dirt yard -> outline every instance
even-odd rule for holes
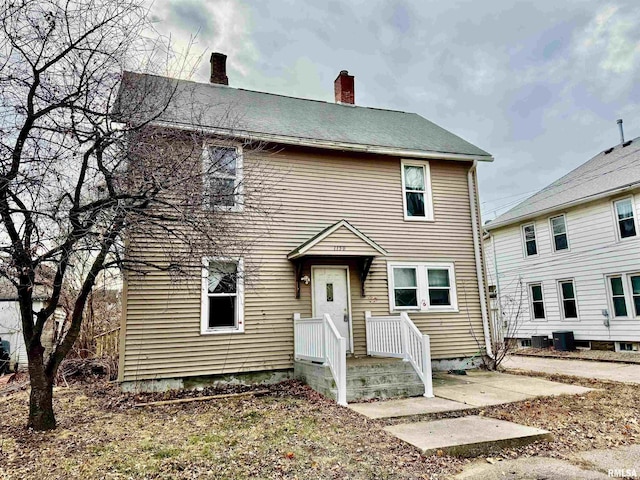
[[[369,420],[348,409],[337,406],[299,383],[287,382],[270,388],[268,394],[155,407],[134,407],[136,403],[172,398],[177,395],[122,395],[106,384],[64,387],[57,389],[55,404],[59,427],[55,432],[36,433],[25,430],[27,393],[23,391],[0,399],[0,478],[7,478],[298,478],[302,479],[325,478],[389,479],[404,478],[444,478],[459,471],[468,461],[437,455],[426,458],[382,430],[385,425],[399,421]],[[636,443],[640,438],[640,386],[588,381],[558,376],[544,376],[551,379],[603,389],[584,395],[542,399],[489,408],[476,413],[548,429],[554,433],[556,440],[549,444],[536,444],[495,455],[490,460],[536,455],[562,457],[570,452]],[[183,396],[209,395],[220,392],[206,391],[179,394]]]

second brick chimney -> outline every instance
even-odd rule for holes
[[[355,99],[354,76],[350,75],[347,70],[342,70],[339,74],[334,83],[335,103],[351,104],[355,104]]]
[[[226,74],[226,62],[227,56],[221,53],[215,52],[211,54],[210,62],[211,64],[211,71],[210,82],[215,84],[228,85],[228,78]]]

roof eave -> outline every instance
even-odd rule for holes
[[[468,154],[417,150],[371,145],[332,141],[298,137],[294,137],[239,130],[234,130],[211,127],[195,126],[173,122],[157,120],[151,123],[154,125],[192,131],[196,130],[216,135],[229,136],[255,141],[263,141],[272,143],[347,151],[423,159],[441,159],[457,161],[475,161],[494,162],[494,157],[490,155],[476,155]]]
[[[605,198],[630,191],[640,187],[640,182],[636,182],[629,184],[592,195],[576,200],[558,205],[545,209],[525,214],[503,222],[491,222],[488,224],[483,225],[483,229],[490,232],[490,231],[505,227],[538,217],[547,215],[569,208]]]

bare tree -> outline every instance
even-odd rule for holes
[[[131,59],[141,59],[136,68],[158,71],[157,43],[149,43],[145,35],[149,30],[145,8],[135,0],[4,0],[0,17],[0,274],[12,282],[17,291],[28,358],[31,387],[28,426],[38,430],[54,429],[53,385],[57,370],[80,334],[86,303],[100,273],[110,268],[145,270],[158,267],[176,273],[189,271],[203,251],[215,255],[232,255],[248,247],[235,241],[243,226],[239,219],[216,209],[203,209],[203,179],[226,167],[224,158],[210,158],[204,168],[201,156],[204,134],[196,129],[172,129],[161,127],[156,123],[181,96],[180,108],[191,108],[188,92],[179,91],[178,83],[165,77],[122,75]],[[65,294],[73,294],[63,332],[50,355],[43,354],[42,333]],[[168,251],[157,262],[144,253],[144,248],[131,248],[125,257],[123,239],[134,234],[162,240]],[[39,311],[33,311],[33,289],[43,266],[54,272],[46,305]],[[208,196],[237,195],[225,185],[209,185]],[[245,187],[243,198],[250,204],[251,190]],[[89,268],[74,268],[88,259]],[[232,122],[231,114],[219,122]],[[121,82],[128,84],[124,97]],[[199,113],[194,110],[194,125]],[[66,288],[71,282],[79,287]]]
[[[492,345],[493,357],[491,360],[490,369],[497,369],[508,355],[517,348],[517,341],[518,333],[528,309],[526,302],[526,298],[525,291],[521,277],[518,277],[513,286],[507,285],[508,294],[501,294],[497,291],[495,315],[491,320],[492,326]]]

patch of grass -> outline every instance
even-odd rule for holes
[[[152,456],[157,459],[161,459],[170,458],[178,456],[181,452],[181,450],[177,448],[160,448],[153,453]]]

